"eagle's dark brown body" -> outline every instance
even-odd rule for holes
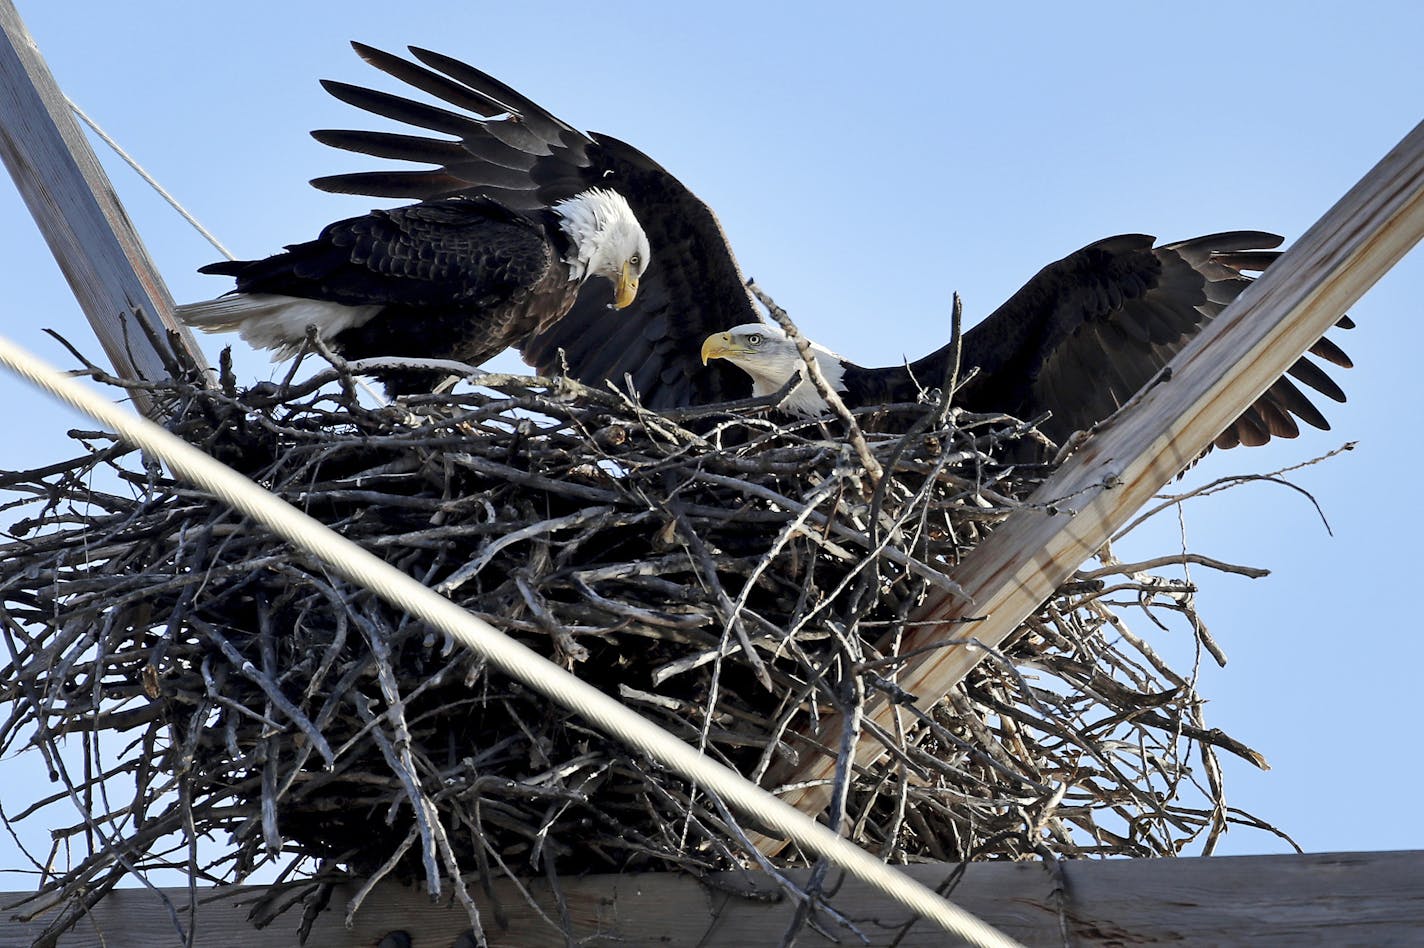
[[[289,246],[284,252],[261,260],[223,262],[204,267],[202,272],[236,277],[236,293],[277,295],[361,307],[380,307],[360,323],[330,334],[327,341],[348,359],[391,356],[455,360],[476,365],[554,324],[572,304],[579,287],[563,258],[569,243],[553,222],[510,210],[489,199],[459,197],[385,210],[329,224],[315,240]],[[407,371],[377,371],[394,394],[428,388],[433,374]]]

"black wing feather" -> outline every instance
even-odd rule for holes
[[[470,121],[464,116],[447,110],[383,92],[369,89],[334,80],[321,80],[322,87],[334,97],[350,105],[383,117],[435,131],[453,135],[459,134]]]
[[[400,57],[360,42],[352,42],[353,49],[367,63],[413,87],[460,108],[488,118],[513,111],[513,107],[477,87],[455,81],[420,67]]]
[[[444,162],[459,161],[466,154],[459,142],[386,132],[350,130],[316,130],[310,133],[316,140],[331,147],[387,159],[414,161],[428,161],[437,156],[443,156]]]
[[[427,200],[432,195],[446,195],[459,193],[463,182],[442,171],[379,171],[348,173],[317,178],[310,182],[326,192],[402,199]],[[485,195],[500,200],[493,193]]]
[[[552,114],[508,85],[473,66],[440,53],[418,47],[409,47],[410,51],[417,59],[481,94],[501,104],[503,111],[518,115],[536,134],[552,140],[567,137],[580,140],[585,137],[581,132]],[[404,75],[392,74],[408,82]],[[433,94],[440,96],[437,91],[425,89]],[[491,117],[496,113],[485,113],[486,117]]]
[[[1345,393],[1322,369],[1307,358],[1302,357],[1288,370],[1289,374],[1318,392],[1335,401],[1343,403],[1346,399]]]

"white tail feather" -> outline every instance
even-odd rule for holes
[[[206,332],[237,331],[242,339],[255,348],[272,350],[272,361],[294,357],[305,340],[307,326],[315,325],[321,337],[327,340],[347,329],[361,326],[382,310],[382,305],[349,306],[337,303],[270,294],[231,294],[212,300],[179,306],[176,314],[187,325]]]

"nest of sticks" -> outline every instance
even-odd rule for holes
[[[103,431],[73,431],[78,456],[31,471],[0,473],[9,534],[0,538],[0,629],[8,654],[0,751],[41,754],[54,784],[29,802],[6,802],[5,821],[42,820],[53,832],[55,852],[33,854],[40,881],[25,914],[65,901],[55,933],[127,875],[181,867],[198,883],[245,881],[260,869],[277,880],[253,913],[259,925],[304,902],[309,922],[333,880],[400,878],[464,900],[483,880],[605,871],[680,870],[697,874],[751,864],[747,828],[715,800],[267,533]],[[228,372],[217,390],[178,380],[145,387],[172,406],[170,429],[748,777],[772,785],[812,751],[794,736],[812,722],[894,688],[896,658],[883,649],[948,570],[1041,483],[1047,469],[1004,462],[1034,429],[1011,417],[962,415],[936,399],[859,416],[855,439],[842,423],[786,422],[767,403],[653,414],[622,395],[555,380],[484,375],[464,394],[412,398],[403,409],[364,407],[339,359],[307,380],[238,390]],[[842,773],[846,833],[890,861],[1175,855],[1194,842],[1207,852],[1228,822],[1260,822],[1225,806],[1216,753],[1258,756],[1205,724],[1191,673],[1174,671],[1114,610],[1115,604],[1165,614],[1209,645],[1187,584],[1112,562],[1067,584],[914,728],[884,739],[894,753],[876,772]],[[805,862],[788,849],[762,868]]]

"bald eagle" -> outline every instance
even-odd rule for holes
[[[575,130],[508,86],[464,62],[428,50],[411,48],[414,61],[354,43],[357,53],[376,68],[454,109],[342,83],[325,82],[327,90],[350,105],[438,135],[324,130],[312,133],[319,141],[350,152],[435,166],[427,169],[356,172],[316,179],[312,184],[328,191],[427,200],[479,194],[512,208],[536,208],[596,185],[623,195],[646,231],[653,256],[636,301],[620,315],[609,310],[608,286],[588,283],[563,319],[518,344],[524,359],[544,374],[566,373],[590,385],[631,383],[645,406],[667,408],[721,401],[777,389],[800,362],[763,366],[754,384],[749,349],[716,348],[725,332],[733,348],[753,334],[773,349],[778,331],[762,323],[725,236],[710,208],[652,159],[612,136]],[[1152,237],[1125,235],[1100,240],[1045,268],[964,339],[962,364],[981,369],[956,396],[964,407],[1033,416],[1052,410],[1048,431],[1055,440],[1106,417],[1145,383],[1250,281],[1244,274],[1268,265],[1281,238],[1256,232],[1235,232],[1155,247]],[[827,353],[827,372],[857,406],[911,399],[942,382],[948,347],[903,367],[867,369]],[[1222,447],[1296,435],[1296,419],[1327,428],[1324,418],[1289,379],[1282,378],[1216,442]],[[1319,366],[1302,356],[1290,375],[1333,399],[1344,395]],[[1338,366],[1351,364],[1334,344],[1322,339],[1310,352]],[[813,395],[797,390],[789,407],[813,413],[819,408]]]
[[[188,325],[210,332],[235,331],[252,346],[272,350],[274,360],[295,356],[312,324],[335,349],[350,359],[390,356],[448,359],[476,365],[556,324],[574,302],[582,285],[591,277],[605,277],[616,309],[630,306],[651,257],[648,240],[626,200],[616,192],[594,186],[541,207],[515,209],[479,194],[452,196],[330,223],[317,238],[261,260],[219,262],[200,271],[236,277],[236,291],[218,299],[179,307],[178,314]],[[375,371],[393,395],[428,389],[446,373],[395,369]]]
[[[635,302],[622,313],[609,310],[610,288],[603,280],[588,283],[563,319],[518,344],[525,361],[544,375],[566,374],[595,387],[611,381],[622,388],[627,376],[646,407],[664,409],[743,398],[750,392],[750,379],[729,363],[702,364],[699,347],[707,333],[758,319],[758,313],[715,214],[673,175],[635,148],[608,135],[579,132],[505,84],[467,64],[435,52],[414,48],[410,52],[429,68],[360,43],[351,45],[369,64],[454,107],[456,111],[329,79],[322,84],[337,99],[380,116],[455,139],[361,130],[319,130],[312,133],[318,141],[346,151],[437,166],[433,169],[352,172],[315,179],[312,184],[325,191],[401,199],[434,200],[469,194],[486,196],[514,209],[540,208],[594,186],[623,195],[646,232],[652,255]]]
[[[1123,235],[1098,241],[1044,268],[1021,290],[962,337],[961,365],[980,369],[955,394],[954,404],[975,412],[1004,412],[1026,420],[1043,417],[1038,429],[1057,443],[1109,416],[1165,366],[1187,341],[1239,294],[1251,280],[1242,271],[1260,271],[1274,259],[1282,237],[1260,232],[1227,232],[1159,246],[1147,235]],[[823,377],[851,408],[916,400],[943,382],[951,366],[952,344],[905,365],[877,368],[862,367],[814,343],[811,347]],[[724,359],[743,369],[753,381],[753,395],[775,394],[803,369],[803,359],[780,328],[757,322],[707,336],[700,350],[703,360]],[[1330,426],[1321,413],[1288,378],[1282,377],[1212,442],[1214,446],[1261,445],[1273,437],[1293,438],[1299,434],[1298,419],[1323,430]],[[1345,394],[1316,364],[1302,357],[1288,373],[1333,400],[1344,401]],[[810,383],[802,379],[782,404],[788,411],[809,415],[823,414],[828,407]],[[1351,360],[1328,339],[1321,339],[1308,351],[1333,364],[1348,368]]]

